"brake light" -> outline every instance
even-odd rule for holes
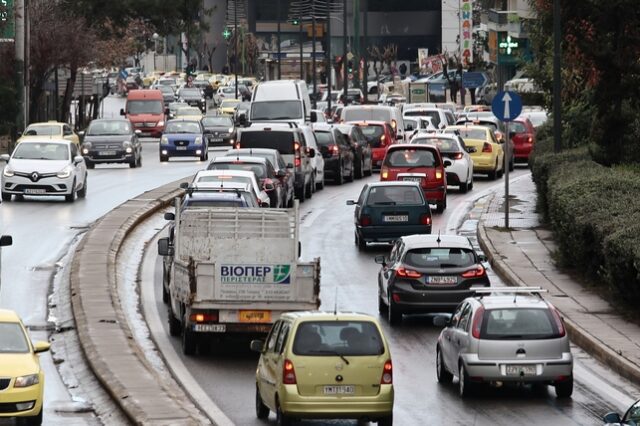
[[[566,333],[565,327],[561,317],[559,313],[556,308],[552,305],[548,304],[556,324],[558,331],[559,337],[564,337]]]
[[[333,156],[339,156],[339,148],[337,145],[333,145],[333,144],[328,146],[329,153]]]
[[[240,149],[240,143],[236,143],[235,145],[235,149]]]
[[[217,322],[218,320],[218,313],[219,312],[216,311],[209,313],[203,313],[191,314],[190,317],[190,321],[198,323],[211,322]]]
[[[530,136],[528,138],[528,143],[531,143],[529,144],[533,143],[533,138],[534,137]]]
[[[300,167],[301,165],[301,158],[298,156],[296,156],[294,162],[295,167]]]
[[[360,226],[370,226],[372,223],[371,217],[368,215],[361,215],[360,218]]]
[[[381,379],[380,384],[392,384],[393,378],[393,369],[391,360],[387,360],[384,365],[383,369],[383,373]]]
[[[381,180],[385,180],[388,179],[388,169],[386,167],[382,167],[381,172]]]
[[[478,265],[476,268],[466,271],[461,274],[462,277],[467,278],[471,278],[480,277],[484,276],[486,272],[484,267],[482,265]]]
[[[458,152],[454,153],[454,154],[452,158],[456,160],[459,160],[463,158],[463,156],[462,152]]]
[[[401,277],[412,278],[419,278],[423,275],[420,272],[404,268],[405,267],[401,267],[396,270],[396,275]]]
[[[391,127],[395,130],[397,126],[397,121],[394,119],[392,119],[391,122]]]
[[[435,176],[436,178],[436,180],[441,180],[443,177],[443,172],[440,170],[436,170]]]
[[[382,147],[386,146],[386,136],[384,135],[383,134],[380,138],[380,144]]]
[[[423,225],[431,225],[432,220],[431,215],[427,214],[422,214],[420,217],[420,223]]]
[[[483,146],[482,152],[485,153],[491,153],[492,151],[492,147],[490,143],[486,142],[485,142]]]
[[[299,142],[294,142],[294,149],[295,151],[299,151],[300,147],[300,146]]]
[[[289,360],[285,359],[283,366],[283,384],[295,384],[297,383],[295,371],[293,363]]]
[[[481,327],[485,309],[481,305],[475,313],[473,320],[472,327],[472,336],[477,339],[479,339],[480,335]]]

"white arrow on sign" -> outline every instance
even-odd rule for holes
[[[510,103],[512,99],[507,91],[505,93],[502,98],[502,102],[504,102],[504,111],[503,116],[504,114],[504,119],[508,120],[511,118],[510,115]]]

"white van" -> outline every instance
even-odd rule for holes
[[[408,142],[408,134],[405,135],[405,128],[403,118],[400,109],[394,106],[368,105],[355,105],[353,106],[347,106],[342,109],[340,116],[340,122],[382,121],[387,122],[396,132],[396,139],[400,142]]]
[[[252,95],[251,106],[249,117],[249,121],[253,123],[266,122],[294,122],[300,126],[304,125],[305,123],[314,121],[315,115],[311,110],[311,104],[306,83],[301,80],[275,80],[273,81],[261,82],[255,88]]]

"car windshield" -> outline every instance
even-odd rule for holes
[[[208,126],[212,127],[216,126],[221,127],[233,127],[234,125],[233,120],[228,117],[213,117],[207,116],[202,119],[202,123],[204,126]]]
[[[234,161],[235,162],[214,162],[209,165],[208,170],[238,170],[254,172],[258,180],[259,179],[263,179],[267,177],[266,167],[264,164],[250,163]]]
[[[130,114],[163,114],[163,105],[162,101],[156,100],[131,100],[127,102],[127,112]]]
[[[202,115],[201,111],[197,108],[193,107],[183,107],[185,108],[180,108],[176,111],[176,115],[179,116],[193,116]]]
[[[356,107],[344,110],[344,118],[343,116],[345,122],[356,121],[381,121],[390,122],[392,117],[390,111],[386,109],[380,109],[364,107],[362,108]]]
[[[35,126],[30,126],[25,130],[24,135],[31,136],[42,135],[46,136],[55,135],[59,135],[62,133],[61,126],[57,125],[39,125]]]
[[[367,199],[366,204],[370,206],[383,205],[424,205],[423,195],[417,186],[374,186],[370,190]]]
[[[278,150],[283,155],[289,155],[294,154],[294,138],[292,132],[284,131],[247,131],[241,133],[239,141],[241,148],[269,148]]]
[[[505,308],[501,309],[493,309],[485,311],[480,334],[480,339],[499,340],[524,340],[547,339],[560,337],[557,327],[549,309],[523,308]]]
[[[46,160],[63,161],[69,159],[69,149],[67,145],[59,143],[28,143],[24,142],[17,145],[12,158],[17,159]]]
[[[460,136],[464,139],[468,139],[485,140],[487,139],[487,133],[484,129],[468,128],[458,128],[457,131]],[[457,130],[448,130],[448,129],[444,131],[452,133]]]
[[[369,143],[371,147],[378,148],[382,144],[381,138],[384,134],[384,130],[382,126],[374,125],[369,125],[367,126],[362,126],[360,127],[365,137]]]
[[[126,120],[120,121],[95,121],[91,122],[86,134],[89,136],[114,135],[129,135],[131,132],[131,127],[130,122]]]
[[[509,130],[511,134],[523,133],[527,133],[527,129],[524,123],[515,121],[514,121],[510,123],[510,127]]]
[[[440,125],[440,114],[436,111],[412,110],[404,112],[404,116],[419,117],[426,117],[431,118],[431,123],[436,127]]]
[[[330,145],[335,144],[331,135],[330,132],[320,131],[315,131],[314,134],[315,134],[318,145],[319,146],[326,146]]]
[[[277,158],[274,154],[266,152],[257,152],[250,150],[229,150],[224,156],[231,157],[236,157],[239,155],[245,156],[262,158],[267,159],[277,170]]]
[[[377,328],[373,322],[365,321],[343,321],[332,320],[328,321],[304,321],[297,327],[293,347],[293,353],[302,356],[373,356],[382,355],[385,351],[382,338]]]
[[[403,262],[405,265],[417,268],[456,268],[472,266],[476,263],[476,259],[472,250],[463,248],[455,248],[440,247],[436,248],[420,248],[409,250],[405,255]]]
[[[390,167],[410,168],[423,167],[434,167],[439,165],[437,158],[431,149],[395,149],[387,154],[385,161],[386,165]]]
[[[251,109],[251,120],[273,120],[296,119],[302,118],[302,102],[294,100],[289,101],[279,101],[257,102],[253,102]]]
[[[19,323],[13,322],[0,322],[0,353],[28,353],[30,350],[28,341],[22,328]]]
[[[201,133],[200,126],[195,122],[170,122],[166,124],[165,133],[185,133],[190,134]]]
[[[455,139],[438,137],[428,137],[424,138],[420,137],[412,140],[411,143],[416,144],[428,144],[433,145],[438,147],[441,152],[457,152],[461,151],[457,141]]]

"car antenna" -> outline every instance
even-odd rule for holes
[[[335,315],[337,315],[338,301],[338,286],[336,286],[335,297],[334,314]]]
[[[440,233],[440,229],[438,232],[438,236],[436,241],[438,244],[439,247],[441,242]]]

